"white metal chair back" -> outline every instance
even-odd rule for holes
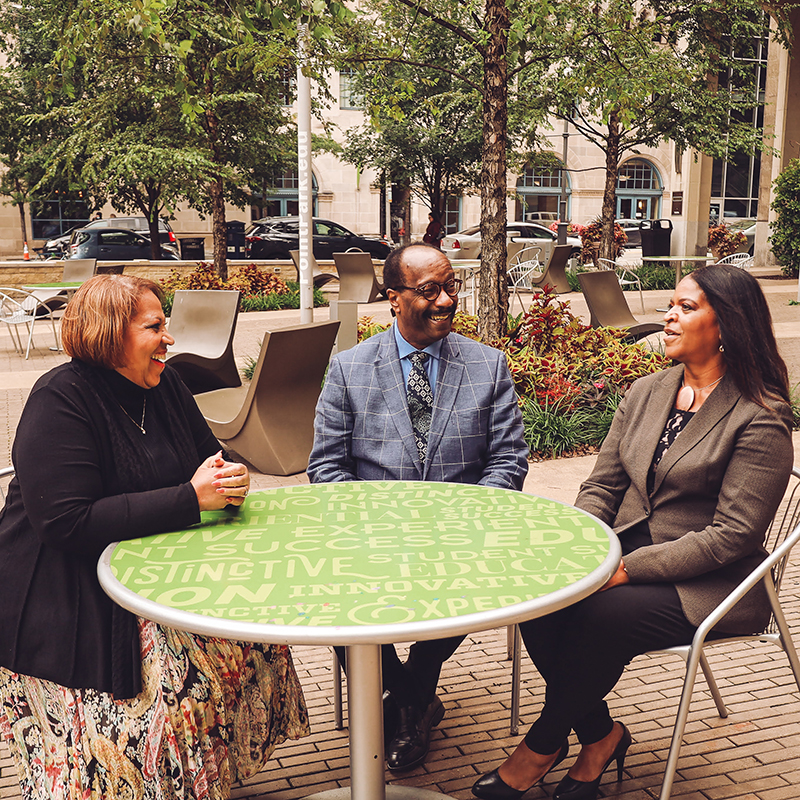
[[[27,332],[27,345],[24,349],[26,361],[28,359],[33,340],[34,327],[37,320],[50,320],[56,349],[60,349],[55,324],[55,320],[51,309],[32,293],[21,289],[10,287],[0,287],[0,321],[9,326],[12,341],[17,352],[23,353],[22,340],[18,330],[20,325],[26,326]]]
[[[643,294],[641,280],[635,272],[619,262],[603,258],[598,258],[599,265],[600,269],[605,269],[615,271],[619,282],[624,291],[626,286],[634,286],[638,289],[640,296],[641,312],[646,314],[643,298]]]
[[[753,266],[754,258],[745,252],[740,252],[738,253],[734,253],[723,258],[716,262],[717,265],[728,264],[744,269],[749,269]]]
[[[538,285],[538,280],[542,277],[544,266],[541,260],[542,254],[541,248],[537,246],[528,246],[518,251],[511,260],[507,269],[507,278],[508,284],[512,291],[512,295],[509,305],[509,309],[513,314],[513,306],[515,298],[519,300],[522,312],[525,308],[519,291],[535,292]]]

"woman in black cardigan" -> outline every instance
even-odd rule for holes
[[[34,385],[20,420],[12,452],[16,472],[0,520],[0,726],[15,754],[24,797],[53,799],[72,795],[159,797],[186,792],[190,798],[225,798],[231,782],[257,772],[279,741],[308,734],[302,695],[287,648],[206,639],[137,619],[110,601],[95,577],[99,554],[111,542],[188,527],[200,520],[200,512],[241,504],[250,487],[247,467],[226,460],[188,390],[164,362],[170,343],[156,283],[127,276],[96,276],[84,284],[67,307],[61,328],[64,347],[73,360],[47,373]]]

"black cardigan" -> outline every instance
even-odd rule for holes
[[[220,449],[188,390],[168,366],[158,386],[149,390],[140,388],[116,372],[74,360],[47,373],[34,385],[20,420],[11,455],[16,471],[0,521],[0,666],[74,688],[94,688],[127,699],[141,690],[139,639],[134,616],[114,604],[102,590],[96,576],[97,561],[103,549],[112,542],[186,527],[200,520],[197,498],[189,481],[201,462]],[[144,435],[135,422],[141,421],[145,398]]]

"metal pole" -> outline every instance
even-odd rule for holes
[[[561,190],[559,216],[560,221],[558,226],[557,235],[557,244],[561,245],[566,244],[568,224],[566,220],[567,216],[567,165],[569,130],[569,122],[565,118],[564,123],[564,129],[562,134],[563,140],[563,166],[561,170]]]
[[[301,324],[313,323],[313,293],[312,258],[313,254],[312,205],[311,107],[311,79],[303,74],[303,67],[307,60],[307,25],[301,22],[298,26],[298,60],[297,83],[298,133],[298,195],[299,217],[299,254],[300,316]]]

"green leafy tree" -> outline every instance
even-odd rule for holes
[[[344,65],[357,68],[355,89],[362,99],[369,120],[365,125],[347,132],[347,141],[342,157],[360,168],[372,167],[398,184],[404,185],[432,210],[442,214],[448,197],[476,191],[480,179],[481,129],[479,98],[480,73],[474,53],[458,38],[425,20],[415,31],[406,48],[411,61],[387,62],[383,56],[373,58],[368,46],[354,53],[355,61]],[[367,43],[373,37],[372,23],[363,19],[361,33]],[[393,7],[384,4],[381,8],[384,15],[398,15]],[[395,19],[392,29],[400,29],[403,19]],[[418,65],[437,64],[437,72]],[[468,84],[461,76],[472,75]]]
[[[741,90],[748,75],[732,56],[730,42],[760,32],[761,5],[755,0],[569,0],[491,0],[468,5],[450,0],[383,0],[392,13],[371,13],[373,57],[388,63],[404,62],[432,72],[451,72],[468,86],[476,83],[455,65],[442,66],[433,59],[417,61],[413,43],[429,23],[460,40],[476,57],[482,79],[477,87],[482,114],[481,225],[482,247],[480,327],[483,338],[491,340],[505,333],[507,305],[506,265],[506,173],[509,155],[509,119],[526,118],[530,127],[552,115],[571,118],[582,133],[604,150],[606,165],[601,253],[610,258],[613,245],[614,196],[619,162],[625,151],[667,139],[715,155],[756,146],[755,136],[739,123],[753,104]],[[729,68],[736,76],[736,92],[722,91],[717,76]],[[403,89],[413,101],[421,82]],[[780,23],[786,30],[785,8]]]
[[[752,86],[753,76],[750,57],[753,45],[764,32],[761,3],[742,0],[676,2],[656,0],[648,3],[634,3],[629,0],[563,0],[570,5],[571,22],[563,35],[563,52],[539,84],[539,92],[522,93],[521,102],[530,97],[536,114],[543,110],[570,121],[577,130],[603,152],[605,164],[600,257],[615,258],[613,227],[619,165],[625,154],[671,139],[680,148],[693,148],[714,157],[725,157],[737,151],[751,152],[761,146],[760,132],[751,124],[753,110],[759,102]]]
[[[770,237],[773,252],[785,275],[795,277],[800,273],[800,159],[794,159],[788,163],[773,184],[775,198],[771,207],[776,213],[776,218],[772,224],[772,233]]]
[[[73,119],[75,134],[62,149],[63,157],[85,159],[84,174],[106,190],[117,207],[141,209],[156,226],[158,214],[182,199],[212,218],[214,262],[223,279],[227,273],[225,200],[242,207],[249,200],[246,185],[260,185],[286,154],[292,123],[286,110],[284,78],[296,69],[294,51],[299,4],[292,1],[272,6],[259,0],[203,1],[177,5],[159,0],[143,0],[133,4],[119,0],[67,0],[53,22],[63,33],[56,61],[67,92],[82,84],[86,89],[80,111]],[[343,6],[325,2],[315,5],[315,16],[342,14]],[[324,39],[325,27],[321,22],[313,28]]]
[[[5,4],[0,7],[0,88],[0,194],[9,198],[19,211],[21,238],[27,243],[30,239],[25,216],[25,205],[47,201],[56,191],[61,196],[90,201],[83,184],[60,171],[48,169],[51,157],[61,139],[69,134],[68,129],[57,119],[43,119],[38,116],[47,111],[48,101],[69,104],[69,99],[63,94],[49,97],[43,89],[49,79],[49,67],[55,42],[39,8],[14,4]]]

